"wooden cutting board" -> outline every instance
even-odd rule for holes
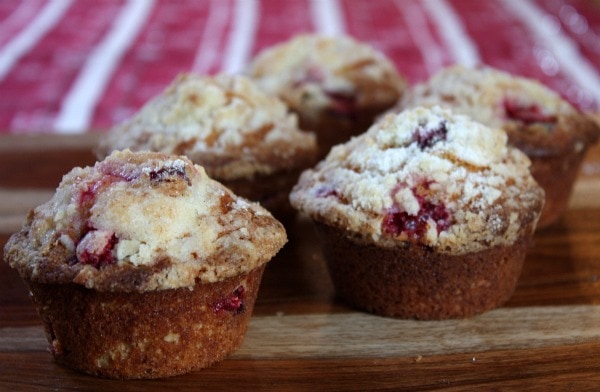
[[[536,234],[515,294],[506,306],[471,319],[430,322],[389,319],[353,310],[336,299],[311,227],[306,221],[298,220],[289,231],[290,241],[279,255],[268,265],[250,327],[242,347],[231,357],[211,368],[179,377],[150,381],[119,382],[94,378],[57,366],[46,351],[46,342],[41,325],[19,276],[4,263],[0,263],[0,390],[81,390],[108,389],[157,391],[166,389],[189,390],[403,390],[519,390],[533,388],[543,390],[579,390],[600,388],[600,145],[588,152],[573,194],[569,210],[559,223]],[[0,245],[4,246],[10,234],[18,230],[28,210],[50,198],[62,175],[73,167],[94,164],[91,150],[97,138],[94,133],[80,136],[0,136]]]

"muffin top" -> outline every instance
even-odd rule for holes
[[[134,151],[154,151],[186,156],[196,163],[202,165],[210,176],[221,180],[246,179],[307,166],[314,163],[317,147],[315,137],[312,133],[299,131],[296,115],[290,113],[282,101],[263,92],[248,78],[238,75],[219,74],[213,77],[188,74],[182,74],[161,94],[148,102],[131,118],[115,127],[101,139],[96,151],[100,160],[115,150],[130,149]]]
[[[400,76],[392,62],[381,53],[370,46],[345,36],[329,37],[310,34],[296,36],[290,40],[268,48],[257,55],[249,65],[247,72],[265,90],[280,97],[294,110],[301,111],[303,115],[318,115],[323,109],[341,115],[351,115],[356,111],[365,108],[385,106],[389,108],[400,98],[406,86],[405,80]]]
[[[517,149],[507,146],[507,135],[502,130],[489,128],[460,115],[455,115],[445,108],[413,108],[398,114],[388,114],[363,134],[333,148],[329,155],[313,169],[304,172],[290,195],[291,204],[315,220],[347,231],[348,236],[356,240],[388,247],[401,245],[410,242],[421,244],[447,253],[458,254],[485,249],[491,246],[513,244],[525,230],[533,230],[543,204],[544,193],[529,173],[530,160]]]
[[[596,140],[600,131],[594,121],[584,116],[558,94],[535,80],[517,76],[489,67],[469,68],[458,64],[441,70],[427,81],[417,85],[404,95],[395,111],[401,111],[411,107],[424,106],[429,107],[438,105],[451,108],[453,112],[466,115],[490,127],[503,128],[508,134],[510,143],[520,148],[529,155],[547,154],[553,150],[557,152],[563,150],[580,149],[585,145]]]
[[[42,283],[75,283],[101,291],[143,291],[193,287],[197,278],[200,282],[214,282],[248,272],[270,260],[287,240],[284,227],[261,207],[236,196],[224,186],[208,177],[203,168],[183,157],[147,152],[134,153],[126,150],[114,153],[92,167],[75,168],[64,177],[51,200],[31,211],[21,231],[11,237],[5,248],[5,259],[24,277]]]

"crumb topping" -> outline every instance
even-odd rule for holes
[[[114,153],[93,167],[74,169],[64,177],[52,199],[31,212],[21,232],[10,238],[5,250],[9,263],[33,280],[50,283],[75,283],[100,290],[142,291],[186,287],[193,287],[196,279],[206,282],[214,282],[249,271],[267,262],[286,243],[286,235],[282,225],[261,207],[236,196],[219,183],[209,178],[202,167],[194,164],[186,158],[157,153],[136,153],[127,150]]]
[[[302,109],[303,116],[312,113],[317,116],[320,111],[327,110],[341,116],[350,116],[362,108],[373,106],[378,107],[387,105],[392,106],[400,97],[407,84],[398,73],[393,63],[380,52],[368,45],[345,36],[329,37],[312,34],[304,34],[268,48],[258,54],[248,67],[247,74],[269,93],[280,97],[294,110]]]
[[[203,166],[211,177],[223,179],[250,178],[258,174],[267,174],[288,169],[299,161],[295,157],[313,156],[316,152],[316,143],[314,134],[299,130],[296,116],[288,112],[284,103],[277,98],[267,95],[256,86],[254,82],[244,76],[221,74],[211,77],[183,73],[164,92],[148,102],[130,119],[112,129],[100,142],[97,151],[99,158],[103,158],[114,150],[130,149],[136,151],[148,150],[188,156],[192,161]]]
[[[572,115],[577,113],[576,109],[549,88],[534,80],[517,76],[489,67],[469,68],[458,64],[444,69],[434,75],[426,82],[416,85],[412,90],[404,95],[400,104],[398,110],[419,106],[434,106],[439,105],[451,108],[454,112],[466,115],[491,127],[503,127],[508,123],[520,123],[524,125],[529,125],[533,123],[552,124],[556,122],[559,115]]]
[[[409,241],[420,243],[448,253],[463,253],[501,244],[512,244],[517,238],[523,225],[538,218],[545,195],[529,173],[530,160],[517,149],[507,146],[507,137],[505,131],[489,128],[448,110],[435,107],[430,109],[418,108],[385,116],[364,134],[333,148],[328,157],[313,169],[304,172],[290,195],[292,205],[317,220],[349,231],[352,236],[387,246]]]

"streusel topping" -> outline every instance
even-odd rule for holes
[[[52,199],[31,212],[22,230],[11,238],[5,249],[7,261],[24,276],[43,283],[75,283],[99,290],[143,291],[194,286],[196,278],[204,282],[214,282],[249,271],[267,262],[287,241],[285,230],[264,208],[236,196],[219,183],[209,178],[202,167],[192,164],[187,158],[157,153],[134,153],[127,150],[114,153],[93,167],[75,168],[64,177]]]
[[[364,107],[385,105],[387,102],[391,105],[398,100],[406,85],[405,81],[398,73],[392,62],[372,47],[346,36],[329,37],[312,34],[304,34],[295,37],[288,41],[268,48],[261,52],[250,64],[247,73],[266,91],[281,98],[292,107],[302,107],[305,115],[312,112],[316,115],[325,108],[341,115],[350,115],[353,111]]]
[[[454,112],[466,115],[491,127],[503,127],[506,123],[517,122],[528,124],[535,122],[552,123],[556,121],[558,115],[571,115],[577,113],[576,109],[550,89],[535,80],[513,75],[503,71],[489,67],[469,68],[458,64],[441,70],[427,81],[417,85],[409,92],[404,95],[398,109],[400,111],[409,107],[424,106],[428,107],[441,105],[451,108]]]
[[[365,133],[342,145],[334,147],[326,159],[310,170],[305,171],[290,196],[292,205],[318,221],[347,230],[350,236],[388,246],[408,241],[416,242],[449,253],[465,253],[496,245],[511,244],[517,239],[524,223],[538,219],[545,195],[529,173],[530,161],[523,153],[507,145],[507,134],[501,130],[488,128],[467,118],[437,107],[431,109],[419,108],[385,116]]]
[[[100,159],[115,150],[130,149],[136,151],[155,151],[187,156],[194,162],[203,166],[211,177],[223,179],[252,178],[256,175],[265,175],[285,170],[312,159],[316,151],[316,141],[313,133],[299,131],[296,114],[290,114],[284,103],[277,98],[268,95],[258,88],[252,80],[240,75],[219,74],[213,77],[188,74],[183,74],[178,77],[164,92],[151,100],[132,118],[117,126],[101,141],[97,151]]]

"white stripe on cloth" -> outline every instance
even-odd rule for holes
[[[248,62],[255,38],[260,11],[260,7],[257,0],[236,0],[234,18],[232,22],[233,28],[229,36],[222,65],[222,71],[228,73],[237,73],[242,71]]]
[[[0,80],[4,79],[16,63],[38,43],[45,35],[49,31],[59,22],[68,8],[69,8],[73,0],[53,0],[47,4],[39,13],[37,17],[23,30],[18,34],[0,50]]]
[[[211,0],[209,10],[209,14],[203,30],[202,39],[195,55],[194,61],[191,70],[196,73],[203,74],[208,73],[215,63],[220,51],[220,46],[223,34],[225,30],[227,18],[229,13],[229,2],[222,0]]]
[[[60,110],[54,122],[54,129],[60,133],[81,133],[86,131],[98,101],[117,65],[126,51],[134,41],[154,5],[154,0],[129,0],[117,17],[110,30],[100,43],[96,46],[88,58],[73,85],[62,102]]]
[[[592,96],[596,103],[600,103],[600,76],[596,67],[583,57],[577,48],[576,44],[570,39],[560,32],[560,29],[554,27],[551,19],[541,10],[529,1],[520,0],[514,1],[504,0],[503,3],[507,9],[513,13],[535,36],[546,48],[552,52],[555,58],[560,64],[569,77],[577,83],[581,88]]]
[[[343,17],[341,7],[338,0],[311,0],[311,12],[316,32],[323,35],[331,36],[345,34],[346,32],[346,28]]]
[[[471,67],[478,65],[480,62],[480,57],[477,49],[474,43],[463,29],[463,25],[459,17],[449,4],[444,0],[424,0],[423,4],[427,12],[433,20],[452,55],[456,63]]]
[[[395,0],[396,7],[405,19],[409,34],[412,38],[415,47],[419,50],[429,76],[441,68],[444,63],[443,48],[438,45],[433,37],[427,24],[427,20],[418,2],[414,1]]]
[[[13,34],[22,26],[26,24],[26,21],[32,19],[34,14],[41,8],[41,0],[24,0],[19,3],[17,8],[13,9],[9,16],[0,22],[0,42],[3,42],[9,38],[11,34]]]

